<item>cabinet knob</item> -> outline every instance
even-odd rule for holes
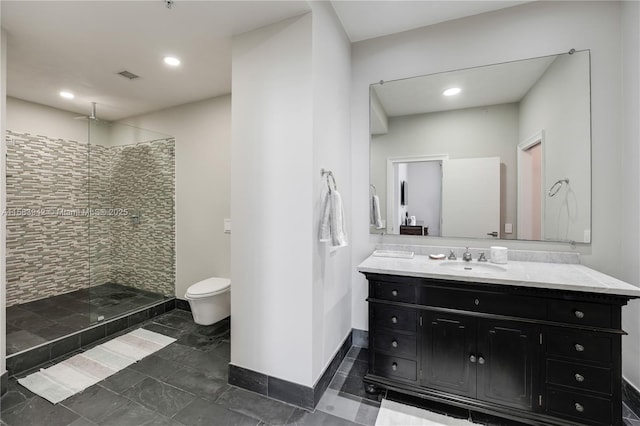
[[[574,346],[575,350],[578,352],[583,352],[585,348],[584,347],[583,345],[576,343]]]
[[[398,365],[395,361],[393,364],[392,362],[392,370],[395,371],[397,370]]]
[[[391,318],[391,322],[395,324],[398,322],[397,318],[398,317],[394,316]]]
[[[483,364],[485,364],[485,360],[481,355],[478,359],[478,363],[482,365]]]
[[[579,382],[584,382],[585,378],[581,374],[577,373],[574,376],[576,381]]]
[[[575,310],[574,313],[575,317],[580,319],[584,318],[584,312],[583,312],[579,310]]]
[[[393,340],[391,344],[391,345],[393,348],[397,348],[398,346],[398,342],[395,340]]]
[[[398,292],[395,288],[394,291],[393,289],[391,293],[393,297],[394,295],[394,297],[398,295]]]
[[[476,306],[480,304],[479,298],[478,300],[477,297],[474,301],[474,303]]]
[[[574,406],[576,411],[581,413],[584,412],[584,407],[583,405],[579,403],[575,403]]]
[[[476,357],[474,355],[470,355],[469,359],[471,363],[475,363],[476,361]]]

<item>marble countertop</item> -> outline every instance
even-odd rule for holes
[[[572,291],[611,294],[635,297],[640,297],[640,288],[634,286],[610,276],[579,264],[550,263],[519,261],[510,261],[506,264],[497,265],[490,262],[479,264],[475,259],[468,263],[459,259],[453,263],[447,260],[434,260],[425,255],[415,255],[412,259],[381,257],[371,255],[358,266],[358,271],[362,272],[463,281]],[[473,268],[465,271],[465,266]]]

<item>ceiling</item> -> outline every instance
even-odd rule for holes
[[[387,116],[391,117],[503,104],[519,102],[544,73],[557,56],[550,56],[504,63],[393,81],[372,86]],[[462,91],[457,95],[448,97],[443,95],[443,90],[457,86]]]
[[[91,102],[97,102],[97,116],[106,120],[116,120],[199,100],[231,93],[231,39],[235,35],[291,17],[309,12],[311,8],[308,1],[198,1],[176,0],[170,9],[163,0],[113,1],[86,0],[82,1],[50,1],[2,0],[0,4],[2,26],[7,32],[7,95],[84,115],[91,113]],[[524,3],[524,1],[332,1],[333,6],[352,42],[407,30]],[[169,68],[161,62],[165,55],[175,55],[183,61],[179,67]],[[62,99],[58,94],[61,90],[71,91],[76,95],[73,100]],[[125,70],[141,76],[131,81],[117,74]]]

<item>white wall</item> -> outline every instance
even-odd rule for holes
[[[2,135],[0,142],[0,211],[4,211],[6,207],[6,143],[4,137],[6,130],[6,59],[7,37],[5,31],[0,28],[0,135]],[[3,213],[0,217],[0,375],[4,374],[6,370],[6,261],[6,217]]]
[[[120,121],[116,124],[127,124],[175,136],[176,189],[176,297],[183,299],[186,291],[191,284],[211,276],[230,277],[230,235],[223,233],[223,219],[231,217],[230,192],[231,96],[227,95],[182,105]],[[232,231],[243,226],[241,222],[236,222]]]
[[[351,253],[349,247],[332,251],[318,240],[320,205],[328,186],[320,171],[322,167],[333,172],[344,203],[345,214],[350,218],[351,197],[350,170],[350,44],[330,4],[312,2],[312,13],[275,24],[235,37],[233,42],[232,133],[232,217],[236,225],[232,237],[232,331],[231,364],[307,386],[313,386],[351,329]],[[347,218],[347,234],[349,238],[351,223]]]
[[[376,242],[418,242],[460,247],[468,240],[420,238],[369,235],[368,217],[369,151],[369,84],[401,78],[565,52],[571,49],[591,49],[592,104],[593,212],[592,245],[577,246],[584,264],[620,278],[625,273],[621,265],[620,227],[622,194],[620,189],[621,175],[620,129],[621,101],[620,88],[615,86],[621,75],[620,22],[620,2],[536,2],[416,30],[356,43],[352,46],[352,98],[353,270],[353,328],[367,329],[366,279],[356,271],[356,266],[371,253]],[[507,247],[542,250],[573,250],[569,244],[502,241]],[[488,247],[492,241],[474,240],[471,246]],[[624,194],[625,198],[637,199],[638,191]],[[624,356],[639,358],[638,352]],[[631,166],[638,168],[637,156]],[[634,337],[624,337],[625,342]],[[637,226],[637,214],[633,226]]]
[[[326,244],[318,241],[317,235],[320,218],[320,202],[326,192],[326,181],[320,175],[320,168],[330,169],[334,174],[342,200],[347,221],[346,230],[349,240],[351,229],[351,202],[350,107],[351,45],[332,7],[329,2],[312,2],[313,128],[313,165],[311,170],[313,194],[313,225],[310,231],[313,241],[313,322],[312,373],[314,384],[327,366],[351,329],[351,251],[350,247],[331,252]]]
[[[310,13],[234,37],[232,52],[232,84],[231,211],[234,224],[231,241],[231,262],[232,290],[231,307],[232,325],[231,364],[307,386],[312,385],[312,300],[311,273],[313,269],[312,250],[316,238],[312,230],[317,179],[313,159],[312,107],[312,19]]]
[[[516,224],[516,149],[518,141],[518,103],[506,104],[389,118],[388,133],[372,136],[370,146],[372,183],[376,186],[381,205],[381,211],[386,213],[387,191],[386,177],[387,159],[391,157],[418,157],[430,155],[447,155],[451,158],[492,157],[500,157],[501,167],[505,184],[501,194],[501,223],[500,230],[504,229],[504,222]],[[413,215],[410,209],[409,215]]]
[[[588,119],[590,110],[589,69],[589,52],[578,52],[572,55],[560,55],[547,69],[544,74],[529,91],[520,103],[519,141],[523,141],[543,130],[545,135],[543,147],[544,155],[543,187],[547,190],[558,180],[568,178],[570,183],[559,190],[554,197],[544,197],[544,238],[549,240],[574,241],[585,242],[585,233],[589,233],[591,227],[590,200],[591,196],[590,161],[590,123]]]
[[[88,142],[88,119],[75,119],[79,114],[15,98],[7,97],[7,104],[6,129],[18,132],[46,136],[52,138],[58,138],[82,142]]]
[[[636,285],[640,285],[640,123],[640,61],[640,2],[629,1],[622,4],[622,78],[614,81],[619,82],[622,93],[622,159],[621,189],[624,195],[621,223],[622,230],[621,241],[621,256],[619,260],[620,278]],[[623,328],[630,334],[623,338],[623,373],[626,379],[640,389],[640,301],[634,300],[623,311]]]

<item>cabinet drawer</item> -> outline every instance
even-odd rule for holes
[[[417,370],[415,361],[393,356],[388,356],[377,353],[375,353],[375,364],[374,371],[379,375],[389,377],[395,377],[415,381],[417,377]]]
[[[425,287],[422,292],[422,303],[428,306],[448,308],[476,312],[481,312],[502,315],[544,319],[546,316],[546,300],[531,297],[499,293],[476,291],[464,289],[456,289],[432,287]]]
[[[611,424],[612,420],[612,404],[610,400],[576,393],[550,389],[547,394],[547,409],[549,413],[565,418],[576,420],[586,424]]]
[[[608,365],[611,363],[611,355],[613,347],[613,339],[620,339],[617,337],[602,333],[585,333],[564,329],[559,329],[545,333],[545,337],[547,342],[547,347],[546,351],[548,356],[559,356],[582,360],[598,362]]]
[[[417,327],[417,315],[415,311],[411,309],[382,306],[375,306],[373,309],[375,326],[395,330],[401,330],[415,332]]]
[[[374,297],[378,299],[402,302],[411,303],[417,303],[416,290],[416,286],[411,284],[402,283],[384,282],[377,281],[379,282],[374,282],[373,289],[374,287]]]
[[[549,302],[548,315],[548,320],[567,323],[593,326],[606,328],[611,327],[611,306],[585,302],[579,302],[560,300],[552,300]]]
[[[382,351],[396,355],[415,358],[417,354],[417,348],[416,337],[398,334],[375,331],[374,334],[374,347],[376,351]]]
[[[593,391],[611,395],[611,386],[612,378],[610,368],[595,367],[556,360],[547,360],[547,383],[568,386],[573,388]]]

